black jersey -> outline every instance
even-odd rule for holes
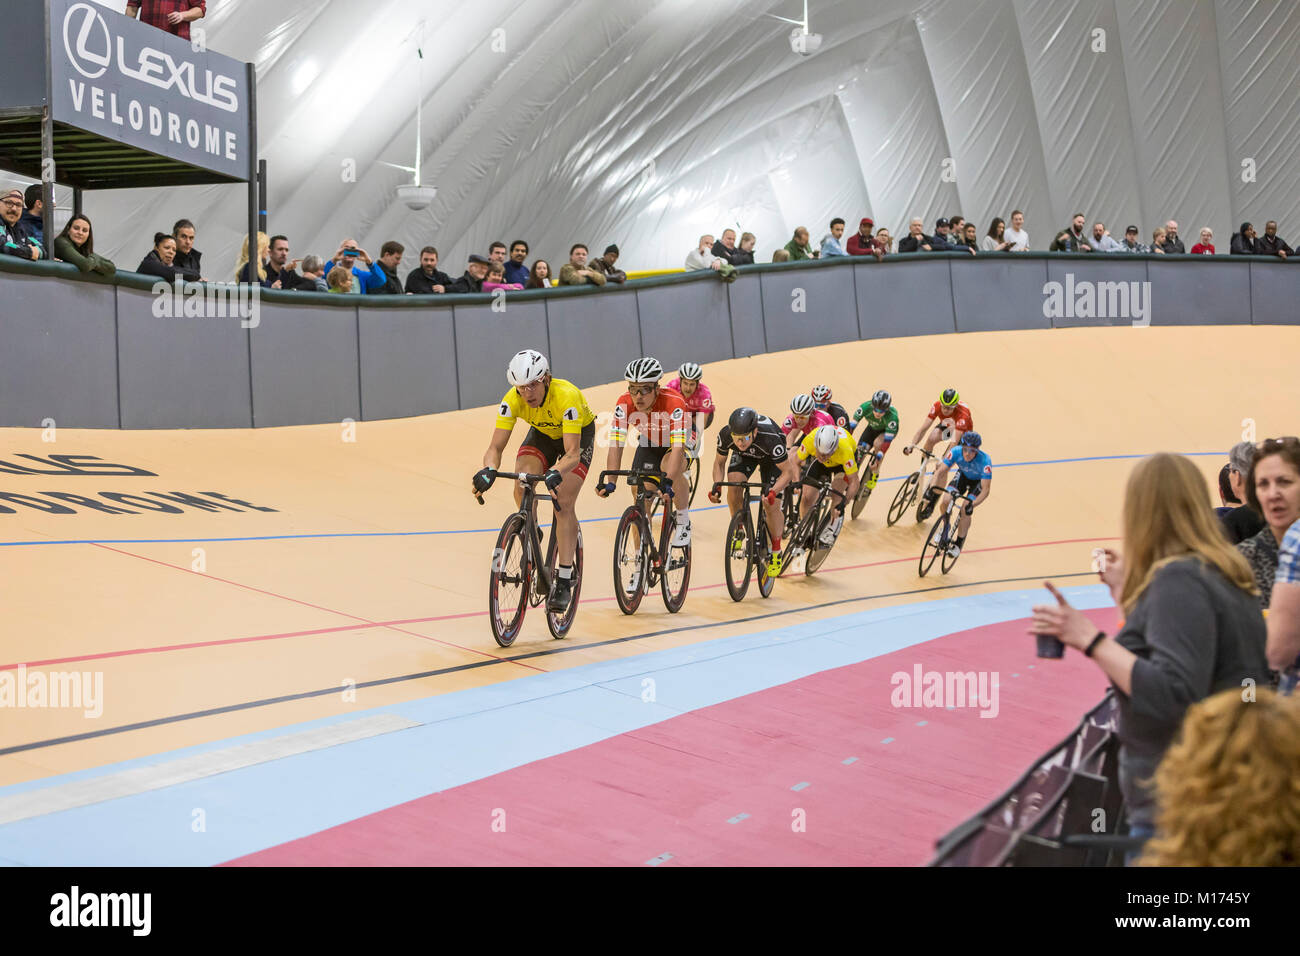
[[[834,421],[835,425],[842,428],[848,429],[851,419],[849,415],[841,405],[830,401],[822,410],[826,412]]]
[[[747,448],[742,451],[733,444],[730,426],[725,424],[719,432],[717,440],[717,454],[724,455],[731,452],[741,457],[761,461],[784,462],[788,455],[785,436],[775,422],[765,416],[759,415],[753,440]]]

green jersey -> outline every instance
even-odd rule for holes
[[[854,413],[854,423],[865,420],[867,429],[891,435],[897,435],[899,428],[899,416],[896,408],[892,406],[883,414],[877,413],[869,401],[863,403]]]

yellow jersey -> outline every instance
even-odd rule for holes
[[[850,435],[842,428],[837,428],[839,435],[839,442],[835,451],[825,462],[826,467],[843,466],[843,474],[848,475],[855,474],[858,470],[856,460],[856,444]],[[798,450],[798,457],[800,461],[804,461],[811,457],[815,457],[815,449],[814,442],[816,431],[814,430],[801,441]]]
[[[514,387],[503,396],[495,428],[509,430],[513,429],[516,419],[522,419],[548,437],[559,439],[564,433],[580,434],[585,426],[594,422],[595,417],[580,390],[569,381],[552,378],[545,399],[538,408],[531,408]]]

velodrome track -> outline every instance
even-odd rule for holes
[[[1117,542],[1122,486],[1135,459],[1161,449],[1192,454],[1210,483],[1250,418],[1259,437],[1294,433],[1300,328],[1245,326],[1018,331],[865,341],[711,364],[704,371],[724,417],[739,403],[781,416],[791,395],[825,381],[848,408],[882,387],[892,390],[904,426],[872,499],[815,578],[781,578],[771,599],[732,603],[721,581],[726,510],[696,496],[693,587],[680,614],[670,616],[654,593],[630,619],[613,603],[610,566],[614,520],[628,499],[580,498],[587,558],[581,605],[571,637],[556,643],[535,609],[513,648],[497,648],[485,617],[487,574],[495,533],[514,502],[503,482],[480,508],[467,491],[493,424],[493,408],[382,422],[258,430],[141,432],[0,430],[0,493],[62,502],[75,513],[52,514],[0,497],[0,578],[6,618],[0,676],[75,671],[102,674],[102,712],[31,706],[0,709],[0,861],[13,864],[422,863],[726,864],[731,863],[924,863],[935,838],[993,798],[1101,696],[1105,681],[1076,654],[1061,662],[1036,660],[1023,622],[1045,576],[1061,583],[1105,625],[1115,617],[1089,569],[1091,548]],[[923,527],[883,522],[898,479],[916,464],[900,448],[943,385],[957,385],[995,464],[994,488],[951,575],[916,576]],[[999,713],[891,707],[891,674],[922,669],[998,672]],[[51,455],[90,456],[155,474],[61,475]],[[168,498],[178,514],[144,510],[143,493],[214,493],[234,510],[206,510]],[[45,493],[71,493],[140,514],[107,514]],[[607,410],[623,385],[584,389],[593,410]],[[550,356],[560,378],[574,360]]]

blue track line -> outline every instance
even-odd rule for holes
[[[486,528],[437,530],[406,532],[348,532],[229,537],[144,539],[101,539],[0,541],[0,547],[97,544],[210,543],[331,538],[424,536],[459,534],[497,533],[500,526]],[[994,466],[1002,468],[1144,458],[1148,455],[1144,453],[1004,463]],[[1227,456],[1221,452],[1180,453],[1186,457]],[[583,519],[582,524],[617,520],[617,516]],[[710,505],[691,509],[695,511],[716,510],[726,505]],[[879,484],[903,480],[906,474],[879,480]],[[548,523],[540,527],[549,527]]]

